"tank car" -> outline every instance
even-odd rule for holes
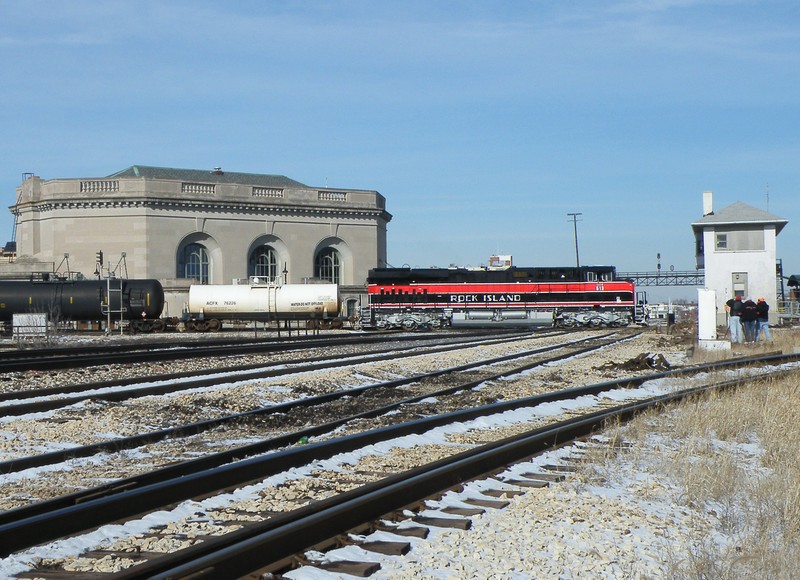
[[[307,320],[310,327],[338,327],[340,306],[338,286],[334,284],[290,284],[278,285],[260,282],[256,277],[248,284],[218,285],[192,285],[189,289],[189,300],[184,318],[186,330],[219,330],[224,320],[269,321]]]
[[[616,279],[616,269],[612,266],[584,266],[580,267],[510,267],[501,269],[433,268],[429,269],[385,268],[370,270],[368,280],[369,306],[361,311],[359,324],[366,328],[400,328],[411,330],[421,326],[436,328],[442,326],[462,327],[625,326],[643,316],[635,300],[634,282]]]
[[[55,278],[35,281],[15,280],[0,281],[0,321],[6,323],[11,322],[14,314],[43,313],[48,315],[49,320],[56,322],[75,321],[107,321],[110,313],[112,321],[127,320],[139,330],[155,330],[162,324],[159,318],[164,307],[164,292],[159,280],[147,279],[69,280]]]

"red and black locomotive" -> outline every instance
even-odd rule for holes
[[[444,326],[460,327],[497,326],[522,327],[545,326],[623,326],[643,320],[643,297],[637,297],[632,280],[616,280],[616,268],[612,266],[551,267],[511,267],[502,269],[436,268],[382,268],[370,270],[368,280],[369,306],[361,310],[360,325],[365,328],[400,328],[411,330],[421,326],[436,328]]]

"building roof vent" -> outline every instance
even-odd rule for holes
[[[216,175],[223,175],[224,173],[221,168],[222,167],[214,167],[213,171],[212,173]]]

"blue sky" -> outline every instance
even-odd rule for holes
[[[134,164],[286,175],[309,185],[379,190],[390,212],[388,261],[394,266],[479,265],[495,252],[512,254],[517,265],[571,265],[576,261],[571,213],[579,213],[578,236],[581,263],[615,264],[621,270],[655,270],[659,252],[663,268],[694,269],[694,242],[690,224],[702,216],[702,191],[713,190],[716,209],[741,201],[789,220],[777,243],[786,272],[800,272],[800,85],[800,3],[789,1],[600,0],[579,2],[365,1],[57,1],[0,0],[0,119],[0,192],[5,207],[12,205],[24,172],[45,178],[102,177]],[[14,218],[0,211],[0,239],[10,240]]]

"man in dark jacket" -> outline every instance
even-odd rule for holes
[[[756,305],[757,315],[756,336],[755,340],[758,341],[760,336],[763,331],[765,341],[772,341],[769,325],[769,307],[764,298],[759,298]]]
[[[745,342],[751,343],[755,341],[756,335],[756,326],[758,314],[757,311],[756,303],[749,298],[743,302],[743,307],[741,315],[741,321],[744,328],[744,332]]]
[[[725,309],[729,316],[728,325],[730,332],[730,339],[731,343],[742,343],[742,327],[740,317],[743,307],[741,296],[737,296],[728,300],[725,304]]]

